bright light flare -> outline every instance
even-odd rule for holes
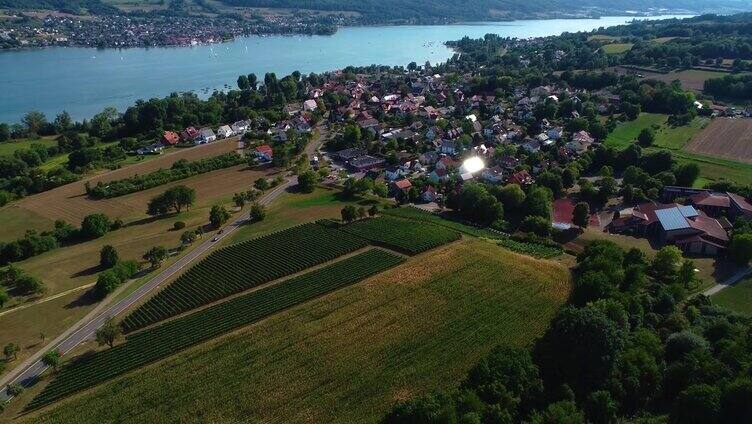
[[[485,164],[481,158],[476,156],[477,157],[471,157],[465,160],[462,165],[462,169],[464,170],[464,173],[474,173],[480,171],[485,168]]]

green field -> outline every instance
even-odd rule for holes
[[[733,286],[725,289],[717,293],[711,298],[713,303],[737,312],[746,314],[752,316],[752,276],[739,282]]]
[[[0,156],[12,156],[15,151],[22,149],[29,149],[32,144],[40,144],[46,146],[44,147],[56,146],[57,144],[55,137],[45,137],[37,139],[21,139],[10,141],[0,143]]]
[[[39,414],[27,417],[27,421],[52,423],[137,421],[142,422],[321,422],[334,423],[377,422],[396,400],[415,395],[415,387],[425,390],[453,388],[465,376],[468,369],[497,345],[525,346],[541,335],[569,294],[568,270],[556,263],[521,256],[479,239],[467,239],[412,258],[406,263],[367,280],[276,315],[232,335],[195,348],[123,378],[105,384]]]
[[[709,182],[724,179],[730,180],[740,184],[752,184],[752,165],[720,158],[706,156],[685,151],[683,147],[698,134],[702,131],[709,121],[704,118],[697,118],[688,125],[680,127],[672,127],[666,124],[668,115],[643,113],[636,120],[626,122],[618,126],[606,139],[606,144],[620,150],[624,149],[634,142],[642,129],[647,128],[657,128],[655,144],[647,150],[653,150],[661,148],[670,150],[675,159],[680,163],[691,162],[697,163],[700,167],[700,178],[695,182],[695,186],[700,187]]]
[[[430,249],[459,239],[460,234],[445,227],[417,221],[403,219],[387,216],[377,218],[365,219],[341,227],[342,231],[352,234],[377,244],[382,245],[412,254],[420,253]]]
[[[606,55],[621,54],[627,52],[632,49],[633,45],[632,43],[614,43],[610,44],[607,44],[601,47],[601,49]]]
[[[621,150],[626,148],[635,141],[642,130],[646,128],[650,128],[654,126],[664,126],[668,117],[665,115],[659,114],[641,113],[635,121],[628,121],[621,124],[607,137],[605,144]]]

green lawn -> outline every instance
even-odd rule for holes
[[[663,126],[668,119],[667,115],[660,114],[642,113],[636,120],[623,123],[616,128],[606,139],[606,145],[622,150],[626,148],[636,140],[638,136],[643,129],[655,126]]]
[[[725,289],[719,292],[712,297],[713,303],[731,310],[749,315],[752,315],[752,277],[743,280],[731,287]]]
[[[629,51],[633,47],[633,43],[614,43],[610,44],[607,44],[601,47],[601,49],[604,53],[608,55],[621,54]]]
[[[37,139],[21,139],[10,141],[0,143],[0,156],[5,156],[12,155],[16,150],[25,149],[29,149],[32,144],[41,144],[45,146],[45,147],[56,146],[57,142],[54,137],[45,137]]]
[[[689,125],[680,127],[673,127],[664,125],[656,132],[656,141],[654,145],[672,150],[680,150],[700,132],[709,122],[709,120],[705,118],[695,118]]]

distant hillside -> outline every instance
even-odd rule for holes
[[[506,17],[524,17],[579,13],[602,14],[630,11],[645,12],[658,9],[667,9],[673,11],[712,12],[752,10],[752,3],[747,0],[564,0],[468,0],[464,1],[448,0],[220,0],[226,4],[235,6],[304,9],[328,11],[353,11],[361,13],[366,20],[384,22],[392,20],[412,20],[416,21],[431,20],[484,20]]]
[[[45,10],[52,10],[75,14],[89,13],[96,14],[104,14],[116,12],[118,10],[110,5],[105,4],[99,0],[0,0],[0,8],[26,10],[34,10],[38,9]]]

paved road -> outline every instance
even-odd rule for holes
[[[746,267],[727,279],[727,280],[710,288],[706,290],[703,294],[707,296],[711,296],[728,287],[732,286],[747,276],[752,274],[752,267]]]
[[[220,243],[222,239],[229,236],[242,225],[246,223],[250,214],[246,212],[223,228],[222,234],[214,235],[205,235],[206,240],[187,254],[161,272],[125,298],[116,303],[108,306],[99,314],[93,313],[81,320],[69,330],[57,339],[28,359],[7,375],[0,384],[4,387],[0,395],[0,402],[10,399],[5,386],[7,384],[18,383],[24,386],[30,386],[48,367],[41,361],[41,357],[50,350],[57,349],[64,355],[83,342],[91,338],[100,327],[110,318],[116,316],[140,300],[171,277],[189,265],[196,259]],[[265,195],[259,200],[260,204],[265,205],[271,202],[291,185],[297,184],[297,177],[289,177],[281,184]]]

